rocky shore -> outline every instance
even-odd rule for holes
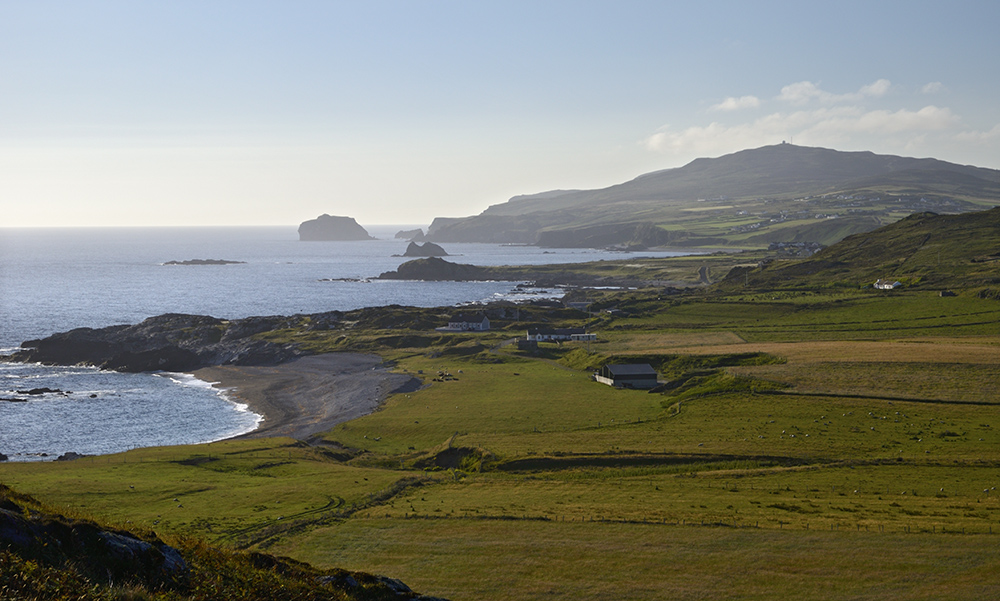
[[[150,318],[138,324],[106,327],[98,329],[81,328],[22,343],[23,349],[6,360],[57,365],[87,365],[127,372],[160,371],[187,372],[227,390],[265,419],[249,437],[282,436],[304,439],[376,410],[390,393],[417,390],[423,383],[412,376],[390,372],[376,354],[334,353],[313,355],[291,344],[278,344],[255,338],[255,334],[290,327],[302,328],[305,320],[313,329],[331,329],[343,316],[339,311],[305,317],[256,317],[234,320],[224,320],[206,316],[167,314]],[[63,392],[49,389],[17,390],[19,395]],[[14,402],[27,400],[19,397],[0,400]]]
[[[165,314],[149,318],[138,324],[109,326],[104,328],[80,328],[39,339],[22,342],[22,349],[6,359],[18,362],[35,362],[51,365],[87,365],[124,372],[165,371],[185,372],[213,365],[275,365],[306,354],[293,345],[278,344],[254,338],[256,334],[281,328],[291,317],[253,317],[235,320],[225,320],[207,316]],[[340,314],[317,315],[313,327],[322,327],[330,320],[336,320]]]

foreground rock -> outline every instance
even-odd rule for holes
[[[336,568],[321,570],[302,562],[258,552],[237,552],[216,548],[191,538],[180,538],[169,546],[151,532],[132,532],[90,521],[65,517],[42,505],[36,500],[0,484],[0,599],[239,599],[249,601],[288,601],[306,599],[317,601],[445,601],[438,598],[417,594],[399,579]]]
[[[354,218],[342,216],[334,216],[323,214],[317,218],[301,223],[298,229],[300,241],[344,241],[371,240],[375,239],[360,225],[356,222]]]
[[[440,257],[449,256],[447,252],[440,246],[431,242],[421,244],[411,241],[408,246],[403,256],[408,257]]]
[[[42,363],[52,365],[88,365],[125,372],[161,371],[188,371],[211,365],[274,365],[305,354],[293,345],[279,344],[253,338],[257,334],[282,327],[294,318],[284,317],[254,317],[229,321],[206,316],[167,314],[147,319],[139,324],[112,326],[98,329],[81,328],[22,343],[22,350],[9,357],[13,361]],[[316,320],[316,327],[324,327],[324,318],[337,319],[332,315],[320,314]]]
[[[75,570],[98,581],[121,581],[131,579],[140,579],[156,587],[173,587],[181,584],[187,579],[188,565],[178,551],[154,537],[140,538],[129,532],[103,528],[89,521],[69,520],[60,516],[49,516],[40,520],[32,500],[15,493],[5,486],[0,485],[0,546],[28,558],[52,565],[72,564]]]

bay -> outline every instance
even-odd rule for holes
[[[384,281],[371,279],[409,259],[402,257],[408,242],[391,238],[394,232],[415,225],[369,227],[378,240],[349,242],[299,242],[295,227],[106,228],[0,228],[0,354],[15,349],[24,341],[75,328],[134,323],[161,313],[192,313],[224,318],[311,313],[393,305],[432,307],[506,299],[529,299],[510,282],[438,282]],[[254,429],[257,417],[216,390],[182,378],[147,374],[111,374],[102,371],[0,364],[0,397],[18,397],[16,390],[45,387],[74,393],[70,395],[46,394],[23,403],[0,402],[0,451],[12,459],[31,460],[68,452],[95,454],[115,452],[138,446],[208,442]],[[621,253],[589,249],[555,249],[487,244],[444,244],[451,261],[479,265],[521,265],[576,262],[623,258]],[[191,259],[219,259],[241,263],[222,265],[163,265]],[[181,417],[192,412],[206,428],[191,428]],[[628,256],[663,256],[683,253],[647,252]]]

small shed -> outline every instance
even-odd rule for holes
[[[657,372],[648,364],[610,364],[604,366],[595,374],[594,379],[599,382],[618,388],[649,389],[656,387],[658,383],[657,378]]]

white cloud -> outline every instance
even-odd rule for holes
[[[784,86],[777,99],[792,104],[804,104],[814,99],[823,99],[831,94],[822,91],[814,84],[808,81],[804,81]]]
[[[886,79],[879,79],[871,84],[865,85],[859,91],[859,95],[867,97],[880,97],[885,95],[891,87],[891,82]]]
[[[722,102],[711,107],[710,110],[721,111],[731,111],[748,108],[756,108],[760,106],[760,100],[755,96],[747,95],[738,98],[734,97],[728,97]]]
[[[940,82],[935,81],[928,83],[921,88],[921,92],[924,94],[934,94],[942,92],[945,90],[945,86]]]
[[[776,143],[794,138],[798,143],[832,146],[873,135],[890,136],[901,136],[905,145],[907,139],[915,139],[929,132],[945,132],[956,129],[960,124],[959,118],[949,109],[930,105],[916,111],[904,109],[895,111],[869,110],[856,106],[840,106],[771,114],[748,123],[728,126],[715,121],[707,126],[695,126],[679,131],[663,128],[643,141],[648,150],[669,154],[691,154],[698,155],[722,153]],[[1000,133],[1000,126],[994,129]]]
[[[783,87],[777,99],[793,105],[803,105],[813,101],[817,101],[824,104],[833,104],[847,102],[857,102],[867,98],[882,97],[889,91],[892,85],[888,79],[880,79],[861,87],[858,92],[843,94],[834,94],[823,90],[815,83],[808,81],[797,82]]]
[[[963,142],[970,142],[977,143],[990,142],[994,140],[1000,140],[1000,123],[987,131],[971,131],[961,132],[955,136],[956,140]]]

